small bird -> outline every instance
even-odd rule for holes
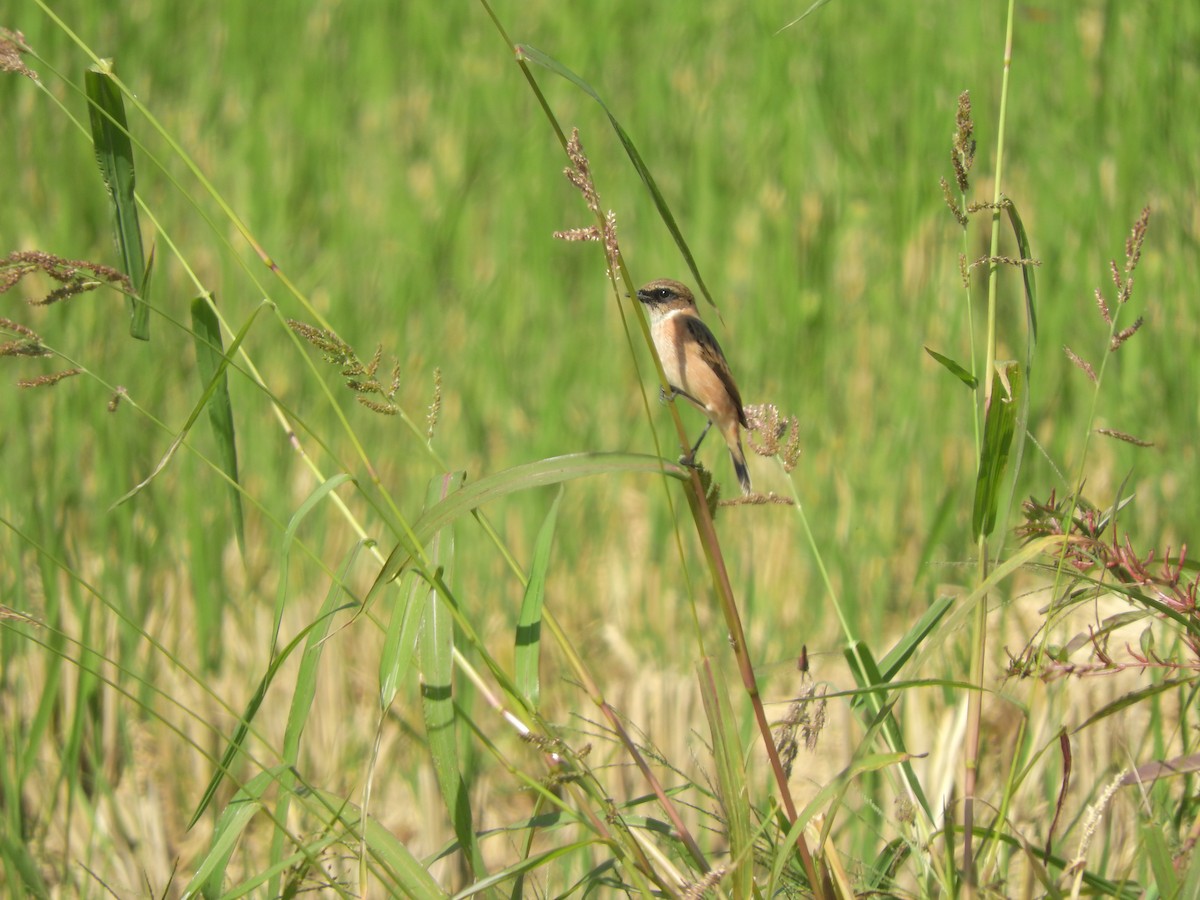
[[[668,279],[658,279],[645,285],[637,291],[638,300],[646,305],[650,318],[651,334],[673,397],[682,396],[707,416],[708,423],[691,450],[692,459],[714,422],[727,443],[738,480],[744,493],[750,494],[751,484],[738,428],[748,426],[741,398],[725,357],[713,333],[700,319],[693,294],[683,283]]]

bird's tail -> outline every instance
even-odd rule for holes
[[[735,419],[730,430],[725,435],[731,457],[732,463],[743,493],[747,495],[751,492],[751,481],[741,441],[738,423]]]

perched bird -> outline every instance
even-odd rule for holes
[[[740,427],[748,427],[741,398],[724,355],[713,333],[701,320],[691,291],[679,281],[660,279],[648,283],[638,290],[637,297],[648,309],[653,340],[673,396],[682,396],[707,415],[708,423],[690,452],[692,459],[714,422],[727,443],[738,480],[744,493],[750,493],[751,484],[740,436]]]

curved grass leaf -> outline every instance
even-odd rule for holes
[[[1026,306],[1027,322],[1029,330],[1029,350],[1036,343],[1037,337],[1036,303],[1037,297],[1035,267],[1031,264],[1021,265]],[[1014,235],[1022,259],[1032,260],[1033,256],[1027,233],[1015,205],[1010,199],[1006,198],[1005,206]]]
[[[878,664],[884,681],[891,682],[910,657],[917,651],[924,640],[930,634],[953,604],[952,598],[943,596],[936,599],[920,618],[892,648]]]
[[[1171,851],[1167,847],[1162,825],[1156,822],[1144,822],[1140,830],[1142,845],[1151,867],[1158,896],[1165,898],[1180,898],[1178,876],[1175,869]]]
[[[19,888],[21,896],[42,900],[51,896],[39,867],[39,863],[30,853],[24,842],[12,839],[4,830],[0,830],[0,858],[4,863],[3,871],[7,874],[9,886],[16,896]]]
[[[184,891],[184,897],[192,897],[201,891],[205,897],[220,897],[226,869],[237,843],[248,824],[260,810],[263,795],[273,786],[285,767],[278,766],[259,773],[239,789],[222,812],[215,827],[209,851],[197,867],[194,875]]]
[[[1016,438],[1008,485],[1003,502],[998,508],[1001,533],[1007,530],[1007,522],[1023,460],[1030,399],[1030,393],[1027,389],[1020,392],[1015,425]],[[1026,342],[1023,375],[1024,384],[1031,384],[1034,353],[1037,337],[1037,297],[1035,267],[1030,263],[1021,266],[1024,292],[1026,317]],[[1014,203],[1006,198],[1006,209],[1022,259],[1033,260],[1031,246],[1022,221]],[[995,562],[999,563],[1003,547],[1002,541],[996,548]]]
[[[1128,693],[1098,710],[1070,733],[1076,734],[1096,723],[1129,707],[1139,705],[1151,697],[1196,681],[1195,677],[1180,679],[1169,679],[1142,689]]]
[[[520,613],[517,629],[514,665],[516,686],[534,709],[538,708],[540,699],[539,661],[542,612],[545,595],[545,585],[557,516],[563,494],[561,485],[539,532],[535,545],[533,562]]]
[[[90,67],[85,73],[85,88],[89,104],[89,116],[96,158],[113,206],[115,235],[122,257],[124,270],[130,280],[132,288],[129,304],[131,319],[130,335],[139,340],[149,340],[149,310],[146,300],[150,269],[146,263],[140,230],[135,195],[135,167],[122,94],[113,78],[111,60],[102,60],[98,65]]]
[[[995,527],[999,496],[1013,443],[1019,411],[1025,401],[1024,378],[1022,368],[1015,361],[996,363],[996,370],[992,374],[992,386],[985,421],[984,436],[976,487],[972,521],[974,539],[991,534]]]
[[[380,659],[380,702],[382,710],[386,710],[394,701],[400,680],[409,667],[414,651],[423,608],[420,601],[424,582],[414,570],[408,570],[403,577],[409,582],[401,594],[407,598],[403,604],[396,603],[393,607]]]
[[[118,507],[134,497],[164,470],[189,433],[200,414],[217,391],[222,381],[231,356],[237,351],[259,313],[264,307],[260,304],[239,331],[229,349],[222,359],[201,397],[192,410],[184,425],[151,473],[141,482],[113,503],[111,509]]]
[[[250,725],[261,705],[274,678],[291,653],[305,637],[309,631],[319,626],[319,621],[311,624],[301,631],[297,635],[272,661],[241,716],[232,738],[219,764],[187,826],[187,830],[193,828],[209,805],[225,776],[229,773],[235,759],[241,752],[249,732]]]
[[[881,770],[911,760],[911,755],[906,753],[869,754],[855,760],[821,788],[818,792],[798,814],[796,819],[789,827],[778,854],[771,867],[771,876],[765,896],[775,896],[775,890],[782,881],[784,871],[792,860],[791,850],[808,825],[817,814],[828,807],[831,800],[842,792],[851,783],[864,773]]]
[[[307,514],[327,493],[351,478],[345,473],[326,480],[310,495],[293,516],[286,531],[281,552],[281,570],[286,576],[281,578],[276,603],[275,622],[271,640],[272,655],[270,664],[240,719],[234,734],[188,825],[188,831],[198,822],[241,749],[249,732],[250,724],[257,713],[275,675],[291,653],[311,630],[328,627],[327,617],[321,617],[301,630],[280,653],[274,653],[287,586],[288,557],[296,529]]]
[[[413,525],[413,533],[422,544],[448,523],[495,499],[523,490],[560,483],[593,475],[615,473],[663,474],[685,481],[689,476],[685,468],[657,457],[641,454],[613,453],[583,453],[551,458],[511,468],[465,485],[424,513]],[[400,544],[393,550],[372,587],[369,596],[374,594],[382,584],[394,580],[413,559],[407,544]]]
[[[583,840],[560,846],[535,855],[525,857],[508,867],[474,883],[455,894],[452,900],[466,900],[511,879],[515,879],[534,871],[540,867],[561,857],[584,850],[595,845],[595,840]]]
[[[973,613],[978,603],[984,600],[1000,584],[1015,572],[1044,554],[1050,554],[1060,551],[1062,545],[1070,540],[1062,535],[1050,535],[1032,540],[1011,554],[993,569],[985,580],[964,597],[955,598],[952,602],[954,609],[927,637],[913,658],[911,665],[911,671],[919,671],[929,658],[940,650],[947,639],[960,633]]]
[[[405,896],[433,900],[448,897],[429,873],[394,834],[372,817],[363,818],[359,809],[342,798],[320,791],[313,791],[311,796],[327,810],[347,829],[359,834],[368,851],[393,881],[390,896]]]
[[[926,346],[924,349],[932,358],[944,367],[968,387],[974,390],[978,385],[978,381],[976,377],[955,361],[933,350]]]
[[[215,389],[207,406],[210,424],[217,443],[218,462],[230,481],[229,489],[236,536],[241,554],[245,557],[244,518],[241,493],[239,489],[238,462],[233,418],[226,371],[227,359],[223,351],[223,342],[217,317],[211,305],[216,300],[210,295],[192,300],[191,313],[198,371],[203,383],[214,383]]]
[[[1135,784],[1147,784],[1159,779],[1194,774],[1200,771],[1200,753],[1192,753],[1166,760],[1156,760],[1140,765],[1135,770],[1127,772],[1122,778],[1120,783],[1123,787]]]
[[[290,553],[298,529],[306,518],[328,494],[346,482],[354,480],[348,473],[340,473],[327,479],[314,489],[290,518],[281,543],[279,572],[283,574],[279,580],[277,588],[270,648],[272,653],[277,643],[287,596],[288,579],[287,574],[290,570]]]
[[[902,643],[906,644],[900,658],[890,658],[889,676],[885,677],[881,672],[868,646],[863,641],[854,641],[845,649],[844,654],[858,684],[863,688],[878,688],[878,690],[857,695],[851,702],[851,707],[866,710],[872,717],[871,727],[878,725],[885,734],[889,749],[901,753],[907,753],[902,730],[893,713],[896,697],[890,684],[892,676],[914,652],[919,643],[906,638]],[[927,815],[933,814],[920,781],[907,759],[901,762],[904,779],[912,793]],[[931,622],[926,615],[922,627],[923,634],[928,634],[949,605],[948,600]]]
[[[281,776],[279,798],[275,814],[275,822],[286,823],[297,778],[292,767],[298,764],[300,741],[316,695],[317,678],[325,641],[348,579],[364,543],[360,541],[354,545],[330,587],[312,628],[308,633],[298,672],[284,735],[282,758],[287,768]],[[277,827],[272,840],[271,863],[277,866],[283,864],[284,830]],[[279,896],[278,885],[273,879],[267,891],[269,896]]]

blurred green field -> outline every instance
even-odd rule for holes
[[[808,4],[497,3],[494,8],[514,39],[546,51],[595,87],[640,150],[686,237],[723,317],[701,306],[725,348],[745,398],[800,416],[804,452],[794,476],[821,551],[860,636],[882,651],[946,584],[971,579],[972,399],[922,348],[967,361],[971,350],[958,263],[962,235],[942,200],[958,93],[970,89],[979,146],[972,198],[991,200],[1005,12],[999,4],[831,4],[786,30]],[[562,174],[564,155],[506,47],[480,6],[470,3],[58,4],[52,10],[116,70],[295,285],[365,359],[379,343],[403,376],[397,402],[422,428],[438,368],[444,392],[433,447],[469,480],[541,458],[585,451],[655,452],[641,394],[645,390],[666,457],[676,457],[674,436],[639,335],[634,365],[597,246],[554,241],[552,231],[589,224],[586,208]],[[285,524],[317,485],[274,420],[265,394],[240,372],[230,381],[247,499],[248,554],[241,566],[207,422],[198,423],[185,451],[134,502],[111,508],[161,457],[200,395],[186,309],[198,290],[170,243],[237,329],[267,297],[285,318],[312,319],[248,248],[218,206],[141,116],[131,112],[141,196],[159,224],[150,344],[130,340],[123,299],[103,290],[45,310],[27,307],[31,283],[0,297],[0,316],[34,327],[49,345],[96,374],[37,391],[13,383],[63,364],[0,359],[0,603],[77,627],[151,682],[179,659],[204,671],[212,691],[239,710],[265,667]],[[1132,303],[1146,325],[1110,363],[1096,423],[1153,442],[1151,449],[1094,437],[1086,470],[1088,497],[1102,506],[1135,492],[1122,523],[1148,547],[1179,547],[1200,532],[1196,294],[1200,285],[1200,126],[1190,106],[1200,94],[1200,6],[1184,1],[1139,5],[1091,1],[1020,6],[1013,55],[1003,188],[1021,212],[1038,260],[1039,336],[1031,382],[1030,434],[1017,498],[1065,490],[1078,465],[1091,402],[1090,383],[1063,355],[1064,344],[1098,364],[1108,335],[1093,302],[1143,205],[1153,213]],[[652,669],[691,678],[690,611],[664,492],[655,478],[620,477],[569,483],[561,510],[546,600],[632,708]],[[47,96],[87,122],[80,84],[88,59],[39,4],[21,0],[0,22],[24,33],[47,92],[12,74],[0,79],[0,183],[7,198],[0,252],[29,248],[120,265],[89,140]],[[351,473],[362,489],[339,491],[371,536],[392,548],[385,492],[415,517],[437,468],[406,427],[357,405],[340,379],[265,311],[245,341],[271,392],[299,423],[300,441],[325,474]],[[717,520],[768,697],[787,697],[802,644],[820,661],[844,644],[795,516],[782,506],[725,509]],[[567,81],[534,68],[559,121],[578,128],[635,280],[691,277],[600,107]],[[454,584],[482,634],[504,635],[493,651],[506,659],[523,590],[493,546],[460,535]],[[291,629],[309,621],[355,537],[330,507],[306,518],[286,578]],[[334,779],[356,698],[373,709],[374,645],[336,647],[348,680],[321,688],[347,715],[321,714]],[[166,860],[199,852],[202,837],[180,833],[212,766],[159,734],[144,738],[179,760]],[[487,514],[523,566],[554,492],[541,488],[490,505]],[[19,668],[30,641],[4,629],[2,689],[34,707],[38,667]],[[1023,353],[1020,278],[1001,273],[1000,358]],[[679,515],[709,651],[724,641],[684,512]],[[168,647],[164,655],[96,606],[84,582]],[[137,707],[122,705],[115,744],[140,753]],[[732,495],[733,471],[711,437],[701,457]],[[757,488],[783,491],[785,478],[770,460],[750,460]],[[117,384],[165,428],[130,407],[103,411]],[[946,663],[965,672],[967,648],[949,640]],[[969,232],[975,257],[988,252],[982,219]],[[363,588],[378,568],[361,561],[351,580]],[[352,441],[360,441],[380,479],[376,488]],[[147,704],[150,692],[131,679],[126,688]],[[53,573],[53,557],[82,580]]]

